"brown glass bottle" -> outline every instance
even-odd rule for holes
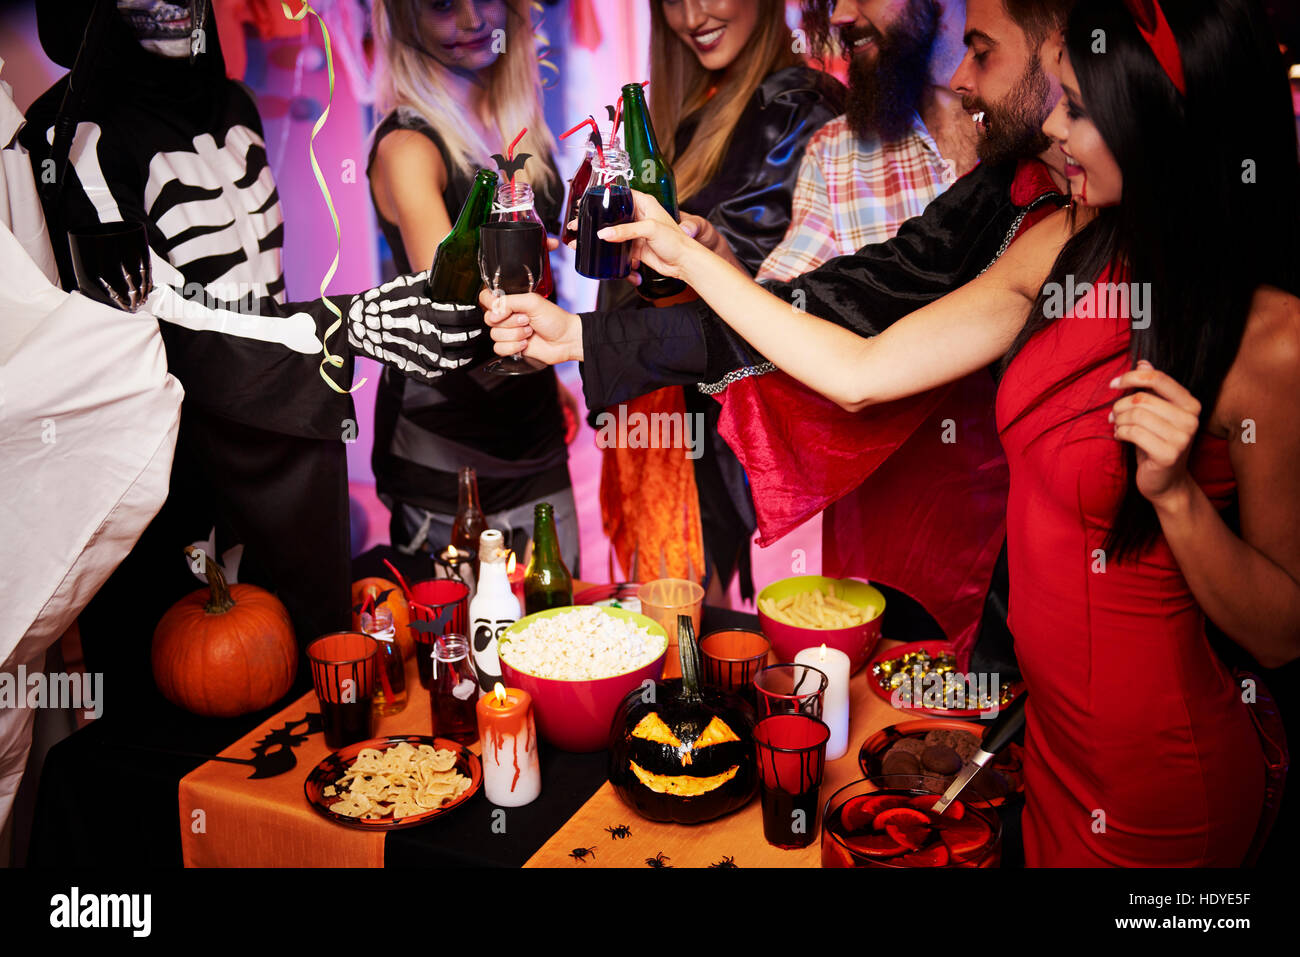
[[[552,608],[573,605],[573,590],[572,577],[563,560],[559,546],[552,505],[548,503],[540,503],[535,508],[535,520],[533,534],[533,553],[527,568],[524,583],[525,615]]]
[[[459,472],[458,509],[453,526],[450,544],[457,550],[454,557],[461,563],[471,562],[474,579],[477,583],[479,571],[478,549],[481,533],[487,529],[487,524],[479,502],[476,473],[473,467],[465,466]]]

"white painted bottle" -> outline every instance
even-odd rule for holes
[[[504,684],[498,654],[498,641],[504,629],[519,619],[521,609],[509,582],[506,570],[507,553],[502,532],[493,528],[481,533],[478,554],[480,569],[477,590],[469,606],[471,649],[473,663],[479,678],[479,696],[487,694],[500,682]]]

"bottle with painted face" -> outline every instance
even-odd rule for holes
[[[482,532],[478,549],[481,570],[476,593],[469,608],[472,659],[478,678],[480,696],[490,692],[502,679],[498,651],[498,641],[503,631],[520,618],[519,602],[510,585],[506,570],[507,551],[504,546],[503,532],[495,529],[489,529]]]
[[[630,272],[630,244],[610,242],[598,238],[596,234],[604,227],[633,222],[634,206],[630,183],[631,170],[627,153],[619,149],[605,148],[602,161],[598,155],[593,164],[590,182],[578,206],[578,231],[575,266],[579,273],[590,278],[603,280],[625,278]]]

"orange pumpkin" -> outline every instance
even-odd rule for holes
[[[269,592],[249,584],[227,585],[218,562],[207,561],[208,588],[196,590],[168,609],[155,630],[152,647],[152,668],[157,686],[166,699],[192,713],[214,717],[233,717],[266,708],[288,693],[297,670],[298,652],[290,617],[283,604]],[[202,553],[188,546],[185,550],[192,560]]]
[[[414,654],[413,639],[409,630],[409,606],[399,586],[389,580],[378,577],[367,577],[353,583],[351,590],[352,630],[361,631],[360,614],[368,596],[374,604],[387,606],[392,615],[398,643],[406,660]]]

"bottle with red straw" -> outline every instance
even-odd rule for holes
[[[564,140],[585,127],[590,127],[590,133],[585,147],[583,161],[569,182],[568,199],[562,224],[561,242],[567,245],[577,240],[576,221],[579,203],[588,186],[591,178],[593,156],[598,157],[600,164],[604,165],[603,146],[598,127],[593,116],[589,117],[561,135],[559,139]],[[575,228],[571,228],[571,224],[575,224]]]
[[[533,190],[529,184],[516,182],[517,173],[524,167],[531,154],[521,152],[517,157],[513,151],[527,131],[525,126],[509,144],[504,158],[499,154],[492,155],[506,180],[498,189],[496,201],[489,221],[493,223],[513,222],[524,223],[536,223],[541,230],[543,246],[545,242],[545,227],[535,208]],[[548,253],[543,247],[542,253],[542,277],[532,290],[543,297],[549,297],[555,288]]]

